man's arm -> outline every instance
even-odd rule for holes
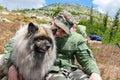
[[[4,56],[5,60],[5,62],[9,67],[11,65],[10,56],[12,52],[12,48],[14,41],[13,37],[12,40],[11,38],[5,46],[4,49],[5,58]]]
[[[102,80],[101,75],[100,77],[100,72],[96,62],[92,54],[92,52],[88,47],[86,44],[86,42],[81,42],[83,43],[78,43],[78,51],[76,53],[76,57],[79,63],[80,65],[81,63],[82,68],[83,66],[84,71],[90,75],[89,80]]]
[[[86,44],[86,42],[82,42],[78,43],[78,49],[75,55],[76,55],[76,57],[79,63],[83,68],[85,72],[89,74],[94,73],[100,74],[100,72],[98,68],[97,64],[92,54],[92,52],[88,47]]]

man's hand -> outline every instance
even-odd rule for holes
[[[8,75],[8,80],[19,80],[18,77],[18,73],[14,65],[13,65],[9,68]]]
[[[101,76],[100,75],[96,73],[92,73],[89,79],[90,80],[102,80]]]

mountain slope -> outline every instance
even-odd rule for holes
[[[42,14],[48,16],[52,16],[58,8],[66,10],[72,13],[72,14],[76,19],[77,20],[89,19],[90,11],[92,9],[86,6],[83,6],[78,4],[74,4],[62,3],[55,3],[57,4],[52,4],[41,8],[35,9],[33,8],[32,10],[28,10],[24,12],[27,14],[28,14],[32,13],[38,15]],[[95,10],[93,10],[93,15],[92,16],[97,19],[102,19],[103,18],[105,14],[103,14]]]

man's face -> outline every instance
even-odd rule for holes
[[[56,34],[55,32],[55,37],[62,37],[66,34],[64,30],[63,30],[58,26],[54,23],[52,25],[52,29],[57,29]]]

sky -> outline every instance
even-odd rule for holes
[[[86,6],[91,7],[93,4],[93,8],[96,9],[96,10],[101,12],[102,13],[108,13],[109,16],[114,16],[116,12],[120,7],[120,0],[0,0],[0,5],[3,6],[9,10],[18,9],[26,9],[24,8],[30,9],[35,8],[39,8],[55,3],[75,3]]]

